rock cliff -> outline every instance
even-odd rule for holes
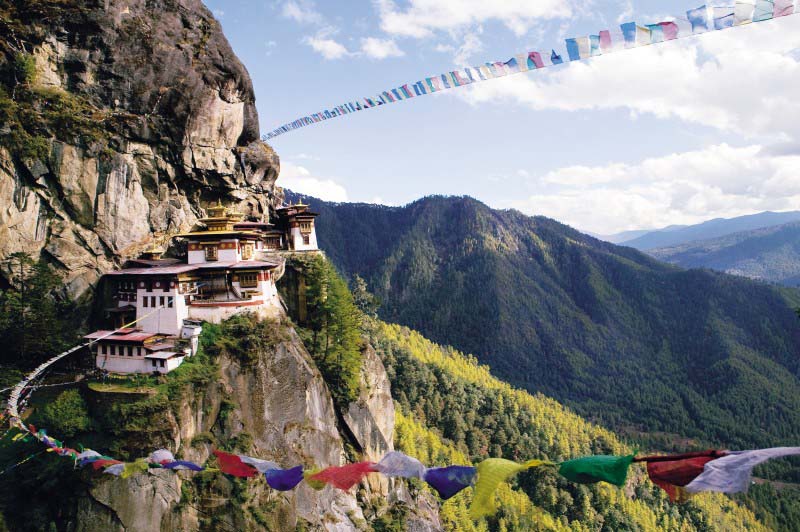
[[[239,452],[274,461],[286,467],[301,464],[308,467],[344,464],[354,448],[358,459],[377,460],[393,447],[394,411],[388,378],[379,358],[369,346],[365,353],[361,396],[344,413],[345,426],[338,426],[335,407],[325,382],[290,324],[275,322],[277,342],[255,354],[254,363],[246,365],[223,352],[217,361],[219,376],[203,387],[185,391],[171,408],[159,409],[143,424],[153,428],[131,448],[131,454],[139,456],[143,450],[163,445],[182,457],[203,464],[211,454],[212,447],[234,444]],[[237,481],[219,474],[177,474],[153,469],[148,473],[127,479],[90,475],[88,496],[79,499],[75,529],[80,531],[169,530],[194,530],[203,529],[250,530],[262,529],[293,530],[298,526],[329,530],[367,530],[371,521],[398,505],[414,508],[405,521],[411,530],[435,530],[439,527],[436,509],[423,494],[423,511],[416,510],[417,503],[402,483],[392,483],[376,475],[349,493],[328,487],[317,492],[304,482],[295,490],[282,493],[270,490],[262,480]]]
[[[279,193],[275,186],[280,160],[271,148],[259,140],[259,127],[250,77],[232,51],[216,20],[199,0],[32,0],[0,3],[0,264],[11,254],[20,251],[43,257],[63,270],[72,296],[84,295],[104,271],[153,242],[164,243],[167,235],[190,227],[207,203],[222,197],[257,217],[263,216]]]

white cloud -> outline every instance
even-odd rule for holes
[[[314,197],[328,201],[340,202],[344,202],[348,201],[348,196],[346,190],[343,186],[331,179],[321,178],[315,176],[305,167],[286,161],[281,161],[281,170],[277,184],[282,187],[293,191],[300,194],[307,194]]]
[[[776,155],[758,145],[739,147],[720,144],[700,150],[647,159],[636,164],[614,163],[596,167],[577,166],[562,168],[529,180],[537,192],[526,199],[508,201],[502,206],[513,207],[530,214],[542,214],[585,230],[606,234],[632,229],[658,227],[674,224],[691,224],[715,217],[730,217],[768,210],[800,209],[800,155]]]
[[[734,30],[717,32],[677,42],[622,51],[565,67],[518,75],[475,85],[452,93],[476,105],[517,103],[537,110],[552,109],[571,111],[602,109],[626,109],[634,114],[647,113],[662,118],[675,118],[749,136],[800,137],[800,100],[796,95],[796,88],[800,83],[800,63],[792,54],[800,45],[800,20],[793,19],[759,23]]]
[[[311,47],[325,58],[330,60],[337,59],[350,55],[350,53],[345,46],[333,39],[317,36],[313,37],[307,37],[302,41]]]
[[[632,0],[624,0],[622,3],[622,11],[616,20],[618,24],[624,23],[633,20],[634,8]]]
[[[226,12],[220,9],[213,9],[213,11],[212,12],[215,18],[220,19],[224,17],[225,13]]]
[[[420,38],[430,36],[436,31],[455,29],[492,20],[500,21],[518,36],[524,34],[533,26],[542,20],[569,17],[572,12],[572,3],[561,0],[506,0],[498,1],[476,0],[409,0],[406,6],[401,7],[393,0],[374,0],[379,12],[381,28],[389,34]]]
[[[264,43],[265,45],[266,50],[265,55],[268,56],[272,55],[274,48],[277,47],[277,42],[273,40],[269,40]]]
[[[324,20],[323,16],[316,10],[313,2],[299,0],[291,0],[284,3],[281,13],[284,17],[289,18],[303,24],[322,24]]]
[[[482,33],[482,28],[478,28],[477,32],[467,32],[464,36],[463,41],[457,50],[453,61],[458,65],[463,66],[467,66],[472,56],[483,50],[483,43],[478,35]]]
[[[388,39],[381,39],[373,37],[361,38],[361,51],[369,57],[376,59],[383,59],[391,57],[399,57],[405,55],[403,51],[398,46],[394,40]]]

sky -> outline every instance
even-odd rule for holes
[[[281,157],[280,186],[327,200],[402,205],[431,194],[472,196],[496,208],[514,208],[531,215],[545,215],[585,231],[601,234],[700,222],[707,219],[800,208],[800,14],[784,18],[597,57],[578,63],[519,74],[355,113],[297,130],[269,141]],[[564,39],[617,28],[623,22],[654,23],[683,14],[703,1],[607,0],[336,0],[205,0],[253,79],[262,134],[296,118],[460,67],[502,60],[523,52],[563,47]]]

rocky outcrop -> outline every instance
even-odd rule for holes
[[[274,150],[259,140],[259,126],[250,77],[232,51],[216,20],[199,0],[103,0],[47,2],[37,0],[0,6],[0,52],[1,110],[9,109],[6,123],[0,124],[0,264],[12,253],[21,251],[47,259],[65,273],[68,291],[75,297],[85,293],[103,272],[156,241],[165,243],[168,235],[189,228],[201,213],[204,205],[221,197],[257,218],[263,216],[280,193],[274,186],[280,164]],[[24,60],[31,60],[35,72],[27,78],[18,73]]]

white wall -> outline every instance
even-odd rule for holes
[[[193,264],[204,263],[206,262],[205,257],[205,250],[188,250],[188,257],[187,261],[189,265]]]
[[[294,250],[298,251],[313,250],[318,250],[315,228],[314,227],[309,235],[309,244],[305,245],[303,242],[303,236],[299,227],[292,227],[290,230],[290,238],[292,239]]]
[[[179,335],[184,319],[188,317],[188,310],[183,296],[178,293],[178,285],[176,281],[174,286],[167,293],[161,288],[155,288],[151,291],[141,288],[137,288],[136,315],[137,319],[144,318],[136,324],[146,332],[159,333],[171,335]],[[168,302],[169,297],[173,298],[173,307],[169,309]],[[152,312],[162,306],[160,302],[162,297],[164,298],[164,307],[157,311]],[[152,306],[152,297],[155,297],[156,308]],[[147,297],[147,307],[143,306]]]

